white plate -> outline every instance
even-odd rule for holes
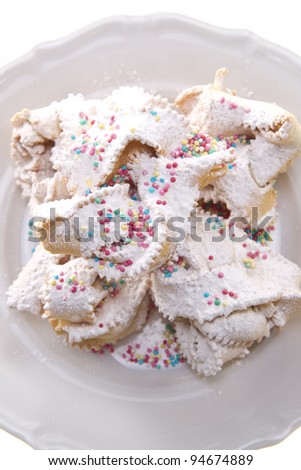
[[[17,274],[24,259],[25,231],[20,241],[21,227],[26,218],[25,202],[21,202],[19,190],[15,189],[12,165],[9,158],[10,116],[23,107],[34,108],[64,97],[70,92],[82,92],[88,95],[101,95],[121,84],[142,84],[146,89],[155,90],[172,98],[183,88],[212,80],[215,69],[225,65],[231,70],[228,84],[246,97],[252,91],[255,98],[276,102],[292,111],[301,119],[301,60],[292,54],[245,31],[233,31],[212,27],[187,18],[168,14],[143,17],[118,17],[102,21],[61,41],[42,45],[4,70],[0,74],[1,135],[1,271],[4,275],[1,281],[0,355],[0,421],[5,429],[19,436],[36,448],[61,449],[94,449],[135,448],[162,449],[185,448],[257,448],[280,441],[301,422],[301,316],[296,316],[281,333],[273,334],[271,340],[262,342],[241,364],[231,364],[214,379],[199,379],[185,367],[162,371],[141,371],[126,369],[111,358],[69,349],[51,332],[47,322],[6,311],[5,290]],[[279,193],[281,220],[281,252],[301,265],[301,255],[299,246],[301,205],[299,193],[301,160],[288,173],[280,178]]]

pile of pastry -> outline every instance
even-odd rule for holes
[[[138,87],[121,87],[104,99],[86,99],[81,95],[74,95],[36,110],[23,110],[13,117],[12,157],[16,165],[16,180],[31,207],[30,238],[40,242],[28,263],[8,290],[8,305],[22,312],[36,314],[48,319],[56,333],[63,336],[68,343],[90,350],[97,350],[107,343],[115,343],[133,332],[141,330],[148,321],[154,303],[160,315],[172,322],[183,354],[192,369],[207,376],[216,374],[228,360],[245,357],[253,343],[268,337],[273,327],[282,327],[293,313],[301,309],[300,268],[269,248],[271,217],[275,216],[276,194],[273,188],[276,178],[301,153],[301,128],[293,114],[273,104],[240,98],[224,87],[225,68],[216,72],[214,83],[184,90],[172,104],[160,96],[154,96]]]

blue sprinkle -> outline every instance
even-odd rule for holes
[[[202,295],[206,298],[209,297],[210,294],[207,292],[206,292]]]
[[[60,276],[56,275],[55,274],[54,279],[58,280],[60,278],[58,277]]]
[[[155,191],[155,188],[149,188],[149,192],[152,193],[156,192]]]
[[[151,183],[152,182],[156,182],[157,181],[157,177],[154,177],[154,176],[150,178]]]
[[[114,263],[112,262],[110,262],[109,266],[112,267],[114,266]]]
[[[164,178],[160,178],[160,182],[163,183],[165,182],[165,179]]]
[[[143,213],[145,214],[149,214],[150,210],[148,209],[144,209]]]

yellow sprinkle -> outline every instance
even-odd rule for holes
[[[127,230],[127,225],[126,224],[122,224],[121,227],[122,230]]]
[[[129,244],[131,245],[135,245],[136,243],[136,242],[132,240]]]
[[[104,269],[104,265],[99,265],[99,269],[103,270]]]
[[[115,127],[111,125],[110,127],[109,125],[109,130],[113,130],[114,128]]]
[[[155,118],[156,121],[160,121],[161,118],[158,114]]]
[[[188,141],[183,139],[181,142],[183,146],[184,144],[184,146],[187,145]]]
[[[83,285],[84,283],[83,279],[82,281],[81,279],[79,282],[80,285]]]
[[[54,286],[56,285],[56,281],[55,280],[51,280],[50,283],[53,287]]]
[[[129,207],[131,207],[135,204],[134,203],[133,201],[129,201],[128,204]]]
[[[86,182],[87,187],[90,188],[92,185],[93,184],[91,179],[87,179]]]
[[[105,127],[106,126],[102,123],[101,123],[98,125],[99,129],[104,129]]]
[[[130,131],[132,134],[135,133],[136,129],[137,128],[133,127],[129,129],[131,130]]]
[[[158,177],[159,176],[159,172],[154,172],[154,177]]]
[[[80,230],[83,231],[87,231],[87,226],[81,226]]]
[[[71,277],[72,281],[76,280],[76,275],[72,275]]]

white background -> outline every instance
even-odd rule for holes
[[[24,54],[38,43],[59,38],[87,25],[103,17],[114,15],[125,14],[137,15],[158,12],[169,12],[185,14],[215,25],[231,28],[248,29],[269,40],[277,43],[291,50],[301,56],[301,19],[297,0],[287,0],[280,2],[270,2],[262,0],[254,0],[247,2],[240,0],[217,0],[204,2],[200,0],[185,0],[181,1],[159,0],[111,0],[107,2],[100,0],[83,0],[79,1],[55,0],[47,1],[27,0],[23,1],[7,0],[2,3],[0,18],[0,68]],[[274,447],[273,451],[284,455],[293,452],[297,454],[301,443],[301,428],[283,442]],[[28,446],[16,438],[0,430],[0,450],[10,448],[12,453]],[[264,448],[261,453],[268,452]]]

